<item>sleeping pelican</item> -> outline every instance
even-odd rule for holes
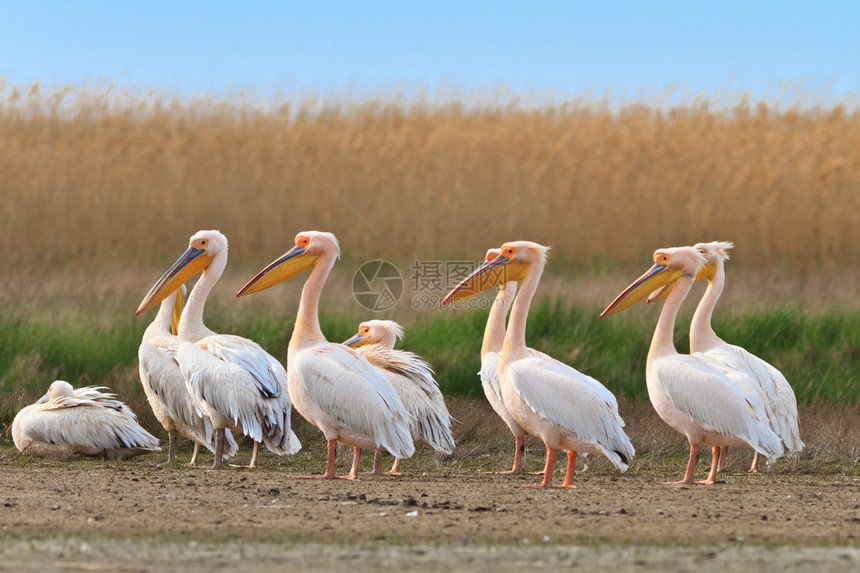
[[[413,440],[425,442],[439,452],[449,455],[453,452],[455,445],[450,426],[451,419],[432,369],[422,358],[413,353],[394,349],[396,340],[403,337],[403,327],[392,320],[370,320],[359,324],[358,333],[343,344],[353,347],[373,365],[382,370],[412,417],[411,430]],[[374,475],[381,474],[381,449],[377,448],[374,460]],[[397,457],[388,475],[400,475],[401,460]]]
[[[201,443],[211,451],[215,450],[214,428],[209,418],[198,414],[194,398],[188,390],[177,361],[179,339],[172,332],[176,332],[187,289],[182,285],[180,289],[172,293],[163,301],[155,318],[145,331],[138,353],[140,379],[149,403],[155,416],[169,434],[169,449],[167,465],[175,462],[177,434],[194,440],[194,451],[190,464],[195,466],[199,447]],[[233,457],[238,449],[231,433],[227,429],[225,458]]]
[[[706,264],[697,276],[697,280],[701,278],[708,278],[708,286],[694,314],[690,330],[690,353],[716,365],[736,369],[748,375],[766,402],[766,409],[771,429],[782,439],[787,453],[799,453],[804,446],[799,436],[797,404],[793,389],[779,370],[741,347],[727,343],[717,336],[710,323],[713,311],[723,291],[725,283],[725,261],[729,259],[729,250],[733,248],[732,242],[717,242],[699,243],[694,246],[704,256]],[[756,451],[749,472],[757,473],[760,454]],[[724,469],[726,448],[722,447],[720,453],[718,469]],[[659,297],[649,297],[648,303]]]
[[[107,459],[125,458],[160,450],[157,439],[139,425],[133,412],[116,398],[115,394],[101,393],[102,387],[88,387],[75,390],[68,382],[58,380],[51,384],[46,394],[35,403],[22,409],[16,416],[11,427],[14,444],[20,452],[32,455],[65,457],[76,454],[91,456],[103,456]]]
[[[782,455],[784,448],[781,440],[769,427],[767,417],[756,405],[756,397],[745,392],[729,375],[743,374],[736,371],[729,372],[695,356],[679,354],[675,349],[673,339],[674,323],[680,307],[705,262],[701,253],[690,246],[657,250],[654,255],[655,265],[617,297],[599,317],[605,317],[627,308],[653,291],[669,283],[676,282],[662,310],[649,351],[646,366],[646,380],[650,400],[658,415],[668,424],[687,437],[690,444],[690,456],[684,478],[679,481],[662,483],[692,484],[700,444],[713,445],[713,461],[708,477],[697,483],[714,484],[718,466],[719,446],[749,447],[769,457]]]
[[[194,275],[202,271],[202,275],[195,285],[182,312],[178,328],[179,345],[177,360],[188,389],[197,401],[198,413],[209,417],[215,429],[216,440],[214,469],[221,468],[224,455],[227,429],[240,431],[255,441],[250,467],[256,466],[258,443],[263,442],[269,450],[278,455],[293,454],[300,450],[301,445],[290,427],[291,403],[286,386],[286,372],[281,364],[252,341],[238,336],[216,334],[203,324],[203,310],[207,296],[220,277],[226,265],[228,246],[226,237],[218,231],[199,231],[191,237],[188,248],[153,287],[140,304],[137,314],[152,308]]]
[[[546,445],[547,455],[543,481],[539,487],[551,486],[555,458],[559,449],[568,450],[568,466],[562,487],[572,488],[577,452],[584,452],[605,455],[620,471],[626,471],[635,451],[623,429],[624,423],[619,414],[614,396],[598,381],[579,372],[571,367],[545,355],[535,356],[525,345],[525,330],[528,310],[545,266],[548,248],[527,240],[502,244],[500,254],[493,260],[482,265],[450,292],[442,302],[446,304],[507,281],[522,281],[522,286],[513,306],[499,361],[499,381],[504,403],[511,415],[523,428],[527,434],[541,438]]]
[[[303,288],[294,330],[288,347],[288,375],[290,395],[299,413],[323,432],[327,441],[327,460],[325,473],[320,478],[334,479],[337,441],[354,447],[353,466],[346,479],[356,479],[361,449],[383,447],[402,460],[414,454],[409,423],[409,415],[387,378],[356,351],[343,345],[327,342],[320,328],[318,314],[319,299],[326,280],[341,251],[334,234],[309,230],[296,236],[295,247],[274,261],[254,277],[237,293],[237,297],[266,289],[309,269],[313,269]]]

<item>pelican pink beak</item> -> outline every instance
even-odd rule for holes
[[[237,297],[259,292],[289,279],[315,266],[319,257],[308,253],[306,246],[297,245],[289,251],[268,265],[242,287],[237,293]]]
[[[179,257],[149,291],[136,311],[137,316],[159,304],[173,292],[178,289],[193,276],[202,271],[211,263],[214,257],[207,254],[206,250],[190,247]],[[182,298],[178,295],[177,299]]]

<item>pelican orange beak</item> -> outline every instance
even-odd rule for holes
[[[511,262],[511,259],[500,254],[491,260],[486,260],[447,294],[440,304],[444,306],[457,301],[466,299],[492,287],[500,286],[508,282],[521,280],[528,272],[528,266]]]
[[[357,347],[362,346],[366,344],[367,337],[358,333],[353,336],[347,340],[343,342],[344,345],[349,346],[353,346]]]
[[[202,271],[210,264],[214,257],[206,254],[206,250],[189,247],[173,264],[150,290],[141,303],[137,310],[137,315],[159,304],[173,292],[178,289],[193,276]]]
[[[673,283],[662,286],[650,294],[646,300],[646,304],[650,304],[656,302],[666,299],[671,293],[674,287],[674,281]],[[699,271],[695,279],[696,282],[702,279],[713,280],[716,270],[716,265],[708,263],[704,265]]]
[[[601,319],[626,309],[658,289],[675,282],[683,275],[683,271],[670,269],[666,265],[654,264],[651,268],[628,287],[599,315]]]
[[[264,290],[289,279],[315,266],[320,256],[308,254],[306,248],[296,246],[263,269],[237,292],[236,296],[239,297]]]

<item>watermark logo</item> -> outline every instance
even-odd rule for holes
[[[470,261],[416,260],[411,264],[408,288],[410,297],[408,303],[414,310],[440,310],[442,301],[446,293],[455,287],[481,263]],[[374,260],[363,263],[354,274],[352,286],[354,297],[358,303],[368,310],[377,311],[385,311],[397,304],[405,293],[407,286],[399,269],[390,262],[382,260]],[[504,282],[505,269],[492,269],[480,277],[469,290],[476,294],[485,289],[484,284],[496,285]],[[493,297],[470,297],[450,304],[454,308],[487,309],[492,305]]]
[[[373,260],[362,264],[357,270],[353,278],[352,288],[354,297],[358,303],[368,310],[377,311],[384,311],[394,306],[401,298],[404,288],[404,281],[399,269],[388,261],[380,260]]]

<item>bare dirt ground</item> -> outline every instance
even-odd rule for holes
[[[355,481],[300,480],[289,462],[269,458],[256,470],[233,468],[223,471],[184,467],[158,468],[147,458],[114,463],[95,460],[31,461],[20,458],[0,468],[2,479],[2,568],[10,570],[71,569],[141,571],[170,566],[185,569],[231,569],[250,558],[256,569],[276,568],[287,562],[298,568],[330,568],[342,563],[361,571],[379,564],[427,568],[480,569],[490,565],[502,569],[540,562],[548,566],[595,566],[606,564],[661,568],[669,564],[707,570],[732,568],[733,564],[780,569],[818,564],[830,570],[860,568],[860,476],[729,471],[716,486],[660,486],[653,481],[670,477],[643,470],[622,475],[606,467],[589,468],[578,476],[576,490],[521,489],[515,486],[536,483],[540,477],[487,475],[479,470],[442,465],[435,472],[410,472],[400,478],[364,476]]]
[[[0,571],[125,571],[230,571],[246,565],[258,571],[307,570],[403,568],[411,571],[464,570],[574,569],[729,571],[739,570],[860,571],[860,472],[857,465],[858,421],[857,407],[804,407],[807,448],[799,459],[782,459],[755,475],[746,474],[749,452],[730,451],[729,467],[715,486],[664,486],[654,481],[679,478],[684,470],[686,449],[683,439],[658,421],[647,405],[622,405],[630,427],[649,429],[636,435],[637,459],[624,475],[599,458],[578,466],[575,490],[522,489],[516,486],[539,483],[540,475],[512,476],[485,474],[484,470],[508,468],[513,444],[488,409],[465,401],[452,403],[459,447],[451,457],[441,459],[422,447],[414,458],[403,462],[404,477],[362,475],[357,481],[304,480],[297,477],[323,471],[325,447],[317,431],[297,422],[304,450],[289,460],[264,453],[258,469],[229,468],[219,471],[184,466],[158,467],[166,458],[165,452],[131,460],[105,462],[97,459],[45,460],[19,455],[6,440],[0,448]],[[526,460],[529,471],[542,469],[543,450],[539,442],[529,441]],[[350,450],[339,449],[338,473],[348,472]],[[702,454],[698,476],[704,477],[710,456]],[[247,443],[235,462],[247,463],[250,453]],[[562,479],[565,461],[557,463],[555,482]],[[191,449],[185,443],[180,459],[188,461]],[[368,451],[362,470],[369,470],[371,455]]]

